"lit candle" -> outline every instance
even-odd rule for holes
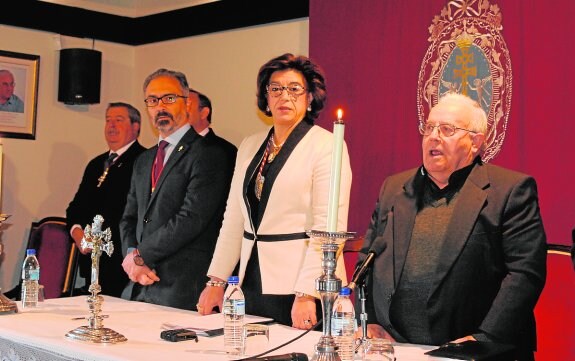
[[[337,119],[334,123],[333,133],[334,137],[330,183],[327,220],[327,232],[337,232],[338,214],[340,189],[341,173],[341,167],[343,147],[344,137],[344,123],[342,119],[343,111],[340,109],[337,110]]]

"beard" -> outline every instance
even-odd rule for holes
[[[154,122],[157,128],[166,126],[170,125],[170,123],[174,122],[174,118],[173,115],[165,111],[160,111],[162,112],[159,112],[155,115]],[[170,118],[168,119],[170,120],[166,119],[165,118]],[[164,118],[164,119],[160,119],[160,118]]]

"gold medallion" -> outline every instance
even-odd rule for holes
[[[276,154],[275,152],[271,152],[268,157],[267,160],[268,163],[272,163],[274,161]]]
[[[256,178],[255,183],[255,194],[259,201],[260,198],[261,200],[261,196],[265,179],[265,177],[259,173]]]

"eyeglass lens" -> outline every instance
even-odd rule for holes
[[[282,86],[279,84],[272,83],[267,86],[268,93],[274,97],[280,97],[284,90],[286,90],[290,96],[297,96],[301,95],[305,92],[305,88],[301,85],[297,83],[291,83],[286,86]]]
[[[186,97],[175,94],[166,94],[165,96],[159,97],[150,96],[144,100],[146,104],[148,107],[152,107],[158,105],[160,100],[161,100],[163,104],[171,104],[176,102],[178,97],[184,98]]]
[[[428,124],[421,124],[419,128],[420,128],[420,132],[422,135],[429,136],[436,129],[434,128],[438,128],[440,133],[445,136],[447,137],[452,136],[455,132],[456,128],[453,126],[449,124],[440,124],[436,125]]]

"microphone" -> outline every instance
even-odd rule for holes
[[[242,359],[242,361],[307,361],[309,360],[307,355],[303,353],[290,353],[288,354],[279,355],[273,356],[268,356],[248,358]]]
[[[355,288],[358,283],[362,283],[365,277],[367,272],[371,266],[375,257],[382,253],[386,248],[387,244],[383,242],[383,237],[378,237],[371,246],[366,257],[362,263],[355,268],[353,276],[351,282],[346,286],[352,290]]]

